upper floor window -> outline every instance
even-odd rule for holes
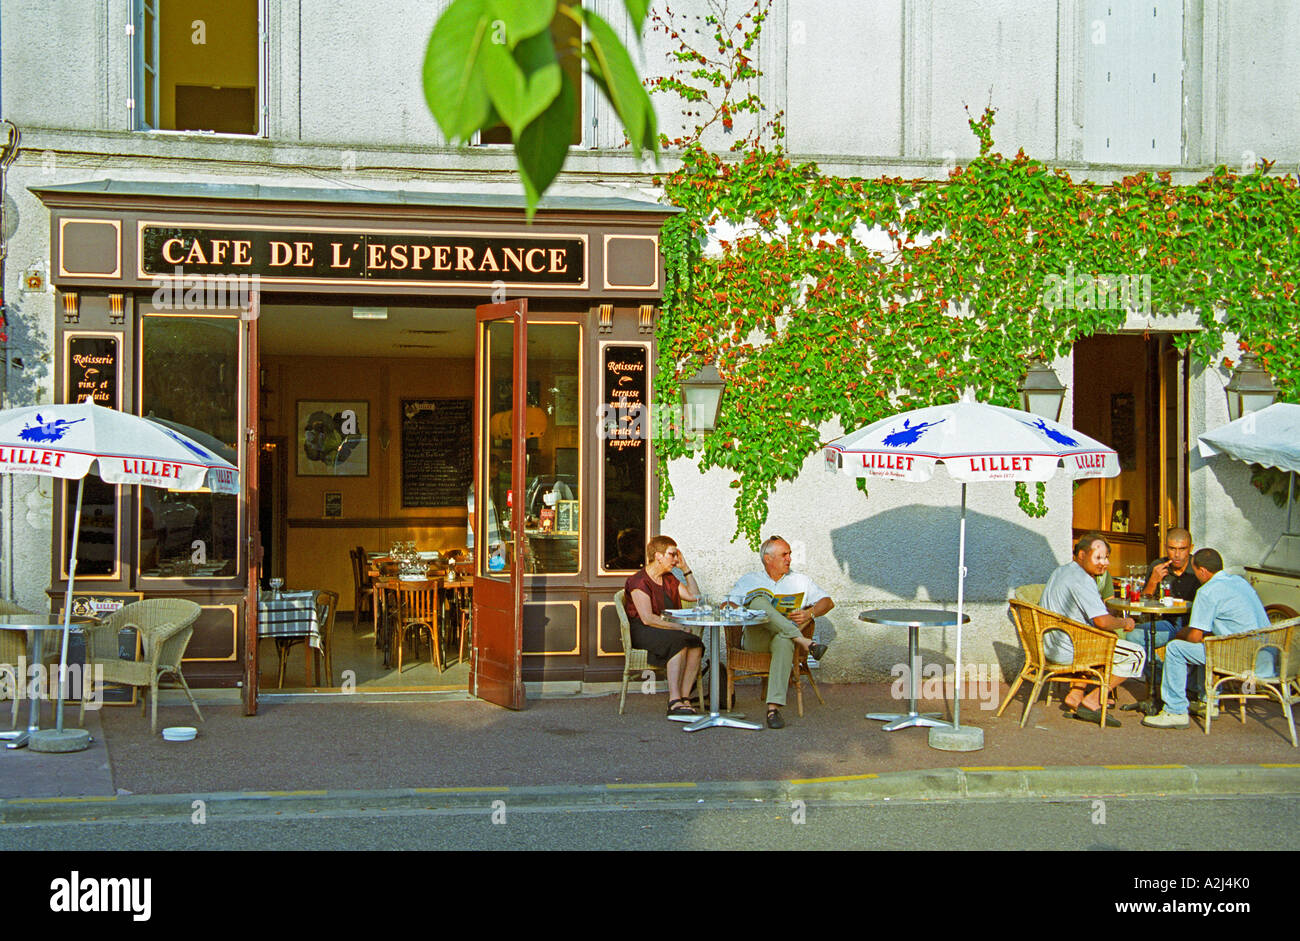
[[[256,134],[264,132],[265,49],[262,28],[265,0],[133,0],[133,64],[135,128],[240,134]]]
[[[570,17],[557,13],[551,22],[549,28],[558,61],[567,80],[575,91],[576,105],[569,144],[573,146],[582,145],[584,92],[584,78],[581,53],[582,45],[581,26]],[[511,130],[506,124],[500,123],[479,132],[475,142],[479,144],[510,144],[512,140]]]

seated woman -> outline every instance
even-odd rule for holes
[[[669,699],[668,716],[694,715],[688,695],[703,652],[703,643],[699,637],[681,629],[663,617],[663,611],[680,607],[681,600],[693,601],[698,599],[698,584],[672,538],[662,535],[651,538],[646,547],[646,565],[625,581],[625,609],[629,619],[633,646],[648,650],[649,661],[656,666],[666,666]],[[674,566],[680,566],[686,579],[685,585],[671,572]]]

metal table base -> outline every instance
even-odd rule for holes
[[[899,618],[909,616],[909,612],[897,609],[889,609],[884,611],[860,613],[860,620],[899,626],[905,624],[908,629],[909,689],[909,708],[906,714],[888,713],[867,713],[865,718],[886,723],[881,729],[886,732],[915,727],[940,728],[954,728],[953,723],[939,718],[940,713],[918,713],[917,693],[920,683],[919,627],[924,626],[952,626],[956,624],[955,613],[948,620],[941,616],[950,612],[912,612],[919,619],[904,621]],[[963,622],[969,622],[969,615],[963,615]]]
[[[681,618],[682,623],[713,629],[710,632],[710,681],[711,685],[710,704],[711,713],[702,717],[689,716],[669,717],[675,720],[690,723],[685,725],[683,731],[692,732],[715,727],[722,727],[752,730],[757,730],[763,727],[758,724],[744,720],[743,714],[733,713],[722,713],[719,708],[720,664],[719,635],[726,621],[714,619]],[[760,623],[752,619],[745,623]]]

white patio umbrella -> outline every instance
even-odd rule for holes
[[[84,478],[94,464],[105,483],[152,486],[178,491],[206,490],[223,493],[239,493],[238,471],[231,463],[179,432],[155,421],[99,406],[88,399],[80,403],[22,407],[0,411],[0,473],[31,474],[79,480],[68,569],[57,702],[56,736],[63,736],[63,698]]]
[[[961,647],[965,576],[966,486],[969,482],[996,481],[1046,481],[1062,469],[1068,477],[1116,477],[1120,469],[1116,451],[1057,422],[1022,411],[969,400],[904,412],[874,423],[826,445],[824,451],[828,468],[856,476],[919,481],[931,480],[936,464],[943,463],[950,477],[961,481],[957,602],[956,691],[953,728],[959,729],[962,690]]]
[[[1292,472],[1288,478],[1287,519],[1286,528],[1264,559],[1271,557],[1283,539],[1297,536],[1293,528],[1292,513],[1294,502],[1295,473],[1300,472],[1300,404],[1276,403],[1261,410],[1247,414],[1232,422],[1198,436],[1198,449],[1203,458],[1221,453],[1240,461]]]

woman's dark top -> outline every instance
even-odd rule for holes
[[[647,650],[650,662],[657,666],[663,666],[682,649],[690,647],[704,648],[700,638],[686,631],[662,628],[646,625],[641,621],[632,598],[632,590],[641,590],[649,596],[652,614],[662,616],[666,610],[680,608],[680,583],[672,573],[668,572],[661,576],[662,584],[656,584],[643,567],[625,581],[625,611],[628,616],[633,647]]]

